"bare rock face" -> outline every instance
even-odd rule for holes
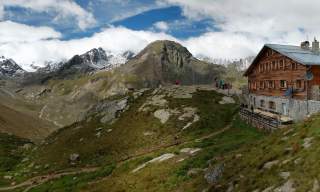
[[[128,99],[126,96],[126,98],[119,100],[112,101],[108,101],[99,105],[99,104],[94,108],[93,109],[91,113],[93,113],[98,112],[99,114],[98,115],[102,118],[100,119],[101,123],[108,123],[118,117],[118,115],[126,109],[128,105]]]

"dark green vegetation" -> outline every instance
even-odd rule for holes
[[[115,167],[113,164],[106,166],[93,173],[81,174],[79,174],[75,176],[66,176],[62,178],[55,181],[55,182],[48,184],[43,184],[35,188],[30,190],[30,192],[36,192],[53,191],[58,192],[73,191],[77,191],[81,188],[85,186],[90,182],[104,178],[110,175],[114,169]]]
[[[14,170],[14,169],[18,163],[19,164],[21,161],[26,155],[27,150],[25,146],[30,145],[31,145],[31,142],[25,139],[18,138],[18,137],[2,133],[0,133],[0,186],[9,184],[9,181],[3,178],[5,173],[6,172]]]

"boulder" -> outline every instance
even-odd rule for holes
[[[266,169],[270,169],[274,166],[278,164],[280,162],[277,160],[273,160],[275,161],[271,161],[264,164],[263,168]]]
[[[214,184],[218,182],[218,181],[222,176],[224,170],[224,166],[223,164],[219,164],[217,165],[212,169],[208,169],[204,177],[209,184]]]
[[[79,161],[80,157],[80,155],[76,153],[72,153],[74,154],[70,154],[69,159],[69,160],[71,164],[75,164],[76,161]]]
[[[165,124],[169,119],[171,114],[170,114],[169,110],[164,109],[160,109],[154,112],[154,117],[158,118],[162,124]]]
[[[234,104],[235,102],[235,100],[231,97],[224,96],[220,102],[219,100],[219,104]]]

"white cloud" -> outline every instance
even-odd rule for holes
[[[121,27],[112,27],[104,29],[101,32],[97,33],[90,37],[65,41],[57,39],[47,39],[50,38],[54,38],[59,36],[59,34],[52,33],[51,35],[45,36],[41,33],[43,29],[49,30],[46,28],[41,28],[31,27],[29,33],[38,34],[38,36],[27,36],[28,41],[23,41],[19,33],[14,33],[13,36],[6,34],[11,40],[5,43],[1,43],[6,40],[6,37],[0,37],[0,54],[13,59],[24,68],[28,70],[31,63],[35,62],[36,65],[42,65],[46,61],[58,61],[64,59],[69,59],[76,54],[81,54],[93,48],[101,47],[107,50],[109,50],[115,53],[121,53],[128,50],[135,52],[139,51],[152,41],[164,39],[176,40],[175,38],[164,33],[159,33],[144,31],[136,31]],[[16,26],[12,25],[7,28],[8,31],[16,31]],[[0,28],[3,23],[0,22]]]
[[[53,29],[48,27],[35,27],[17,23],[9,21],[3,21],[5,22],[0,22],[0,44],[18,42],[16,43],[23,42],[33,42],[39,40],[52,39],[61,37],[61,34]]]
[[[162,21],[160,21],[153,24],[153,26],[157,29],[161,31],[165,31],[164,32],[168,30],[169,30],[169,26],[166,22]]]
[[[318,9],[320,6],[320,1],[314,0],[292,0],[288,1],[268,0],[261,0],[257,1],[247,0],[200,0],[158,0],[169,5],[176,5],[181,7],[185,16],[192,20],[197,21],[206,18],[210,18],[215,21],[215,27],[219,28],[222,32],[213,32],[204,35],[189,42],[194,42],[198,39],[199,47],[195,50],[199,50],[202,47],[204,52],[206,52],[205,46],[201,46],[200,46],[204,39],[211,43],[206,46],[212,50],[212,56],[217,57],[218,55],[213,52],[221,53],[221,57],[225,57],[232,58],[236,56],[246,56],[245,53],[249,53],[247,50],[259,51],[260,47],[265,43],[278,43],[299,44],[299,42],[305,40],[307,36],[312,37],[320,34],[320,13]],[[230,50],[238,50],[237,52],[229,51]],[[220,52],[224,49],[224,53]]]
[[[29,9],[38,12],[55,12],[56,16],[53,21],[62,21],[66,19],[72,18],[76,20],[78,25],[80,29],[85,29],[95,25],[96,21],[92,13],[88,12],[72,0],[0,0],[0,21],[4,16],[4,7],[10,7],[14,6]]]

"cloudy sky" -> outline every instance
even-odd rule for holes
[[[76,54],[80,54],[96,47],[101,47],[112,52],[119,53],[129,50],[137,52],[152,41],[160,39],[168,39],[177,41],[184,45],[195,55],[200,55],[216,59],[220,58],[235,59],[255,55],[261,48],[264,43],[273,43],[296,44],[307,39],[312,40],[314,36],[319,36],[320,32],[320,0],[289,0],[285,1],[273,0],[259,0],[255,1],[249,0],[0,0],[0,55],[13,59],[18,63],[24,66],[33,63],[41,65],[46,61],[55,61],[69,58]]]

